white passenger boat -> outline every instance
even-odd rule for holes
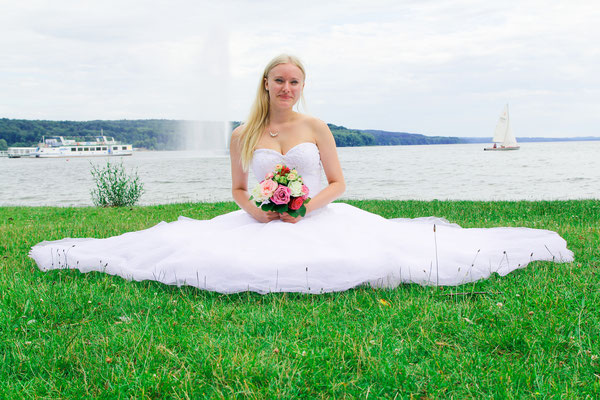
[[[131,156],[133,152],[132,144],[122,144],[116,141],[111,137],[102,136],[94,137],[95,140],[86,140],[86,138],[66,139],[61,136],[43,137],[42,141],[34,151],[30,153],[30,157],[41,158],[70,157],[116,156]]]
[[[37,149],[34,147],[8,147],[7,151],[6,153],[8,158],[15,158],[28,157]]]

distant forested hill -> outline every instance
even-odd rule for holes
[[[328,125],[331,131],[338,147],[366,146],[370,146],[377,145],[374,135],[357,130],[348,129],[348,128],[331,124]]]
[[[180,133],[182,121],[158,119],[146,120],[119,120],[69,121],[29,120],[0,118],[0,150],[4,150],[8,146],[22,147],[35,146],[44,136],[96,136],[103,132],[105,136],[111,136],[120,141],[130,143],[136,148],[144,148],[152,150],[174,150],[184,148],[184,138]],[[358,130],[332,124],[328,124],[338,147],[361,146],[413,145],[436,144],[472,143],[490,143],[492,138],[427,136],[420,134],[374,130]],[[518,137],[519,142],[575,141],[588,140],[600,140],[600,137],[550,138],[532,138]],[[231,124],[232,129],[239,126],[240,122],[234,120]]]
[[[181,121],[175,120],[120,120],[66,121],[28,120],[1,118],[0,123],[0,142],[5,141],[8,146],[35,146],[44,136],[98,136],[102,131],[105,136],[111,136],[120,141],[133,144],[134,148],[144,148],[154,150],[171,150],[183,148],[183,137],[178,134]],[[436,137],[400,132],[390,132],[375,130],[356,130],[332,124],[328,124],[339,147],[358,146],[431,144],[450,143],[462,143],[461,139],[450,137]],[[233,121],[232,129],[238,126],[241,122]]]
[[[450,144],[465,143],[461,138],[455,137],[431,136],[427,136],[420,134],[401,132],[393,132],[378,130],[362,130],[361,132],[372,135],[375,139],[376,145],[386,146],[387,145],[413,145],[436,144]]]
[[[98,136],[102,130],[104,135],[113,137],[117,140],[133,144],[134,147],[158,150],[175,149],[179,148],[182,140],[181,136],[176,134],[180,122],[175,120],[119,120],[111,121],[107,120],[85,121],[81,122],[76,121],[20,120],[1,118],[0,123],[0,139],[4,139],[9,146],[35,146],[44,136]]]
[[[378,146],[399,145],[416,145],[439,144],[443,144],[466,143],[459,138],[453,137],[428,136],[403,132],[393,132],[378,130],[357,130],[349,129],[345,127],[328,124],[335,138],[338,147],[353,146],[369,146],[374,145]]]

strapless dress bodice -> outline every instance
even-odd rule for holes
[[[310,192],[310,197],[314,197],[321,189],[321,164],[320,155],[317,145],[311,142],[303,142],[293,147],[284,154],[271,149],[261,148],[255,150],[251,166],[254,175],[257,181],[262,181],[268,173],[273,172],[275,165],[280,164],[284,164],[290,168],[296,168]]]

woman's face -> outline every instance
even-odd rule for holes
[[[291,107],[300,99],[304,85],[304,77],[302,71],[296,65],[289,63],[276,65],[269,73],[265,81],[265,87],[269,94],[270,102],[271,106],[284,107]]]

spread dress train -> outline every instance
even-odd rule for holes
[[[380,287],[392,287],[409,282],[428,285],[457,285],[489,277],[493,273],[504,275],[535,260],[571,262],[574,254],[567,248],[565,240],[553,231],[524,228],[509,228],[465,229],[441,219],[430,218],[410,220],[402,219],[389,220],[346,204],[335,203],[313,212],[294,225],[277,220],[264,224],[256,221],[244,211],[236,211],[207,220],[195,220],[183,217],[171,223],[162,222],[151,228],[104,239],[83,238],[41,242],[32,248],[30,254],[41,270],[75,268],[82,272],[99,271],[136,281],[153,280],[172,285],[192,285],[203,289],[225,293],[252,291],[261,293],[278,292],[296,292],[317,293],[346,290],[364,284]],[[279,162],[297,168],[313,196],[321,189],[321,167],[318,147],[312,143],[301,143],[283,155],[270,149],[256,149],[252,163],[253,174],[260,180]]]

